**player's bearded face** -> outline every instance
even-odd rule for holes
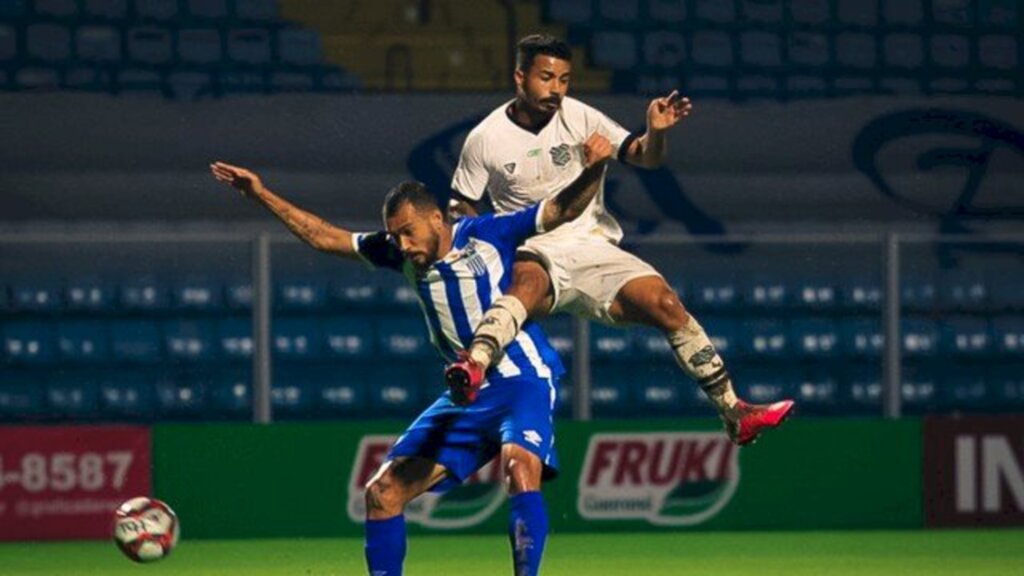
[[[532,112],[544,115],[553,115],[559,108],[564,97],[568,92],[571,68],[571,62],[546,55],[537,55],[528,71],[517,70],[515,74],[518,100]]]
[[[417,210],[412,204],[406,204],[392,217],[387,219],[386,224],[388,231],[395,239],[404,257],[416,267],[421,269],[430,266],[440,257],[441,230],[444,225],[443,218],[439,210]]]

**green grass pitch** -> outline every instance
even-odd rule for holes
[[[748,533],[556,534],[549,539],[542,571],[543,576],[670,575],[758,576],[889,575],[953,576],[1024,575],[1024,530],[973,531],[781,532]],[[0,574],[7,576],[34,575],[170,575],[195,576],[248,575],[358,576],[365,573],[360,539],[297,539],[281,540],[183,541],[170,557],[153,565],[135,565],[123,557],[110,542],[0,543]],[[499,536],[414,536],[410,538],[405,574],[409,576],[473,576],[511,574],[507,541]]]

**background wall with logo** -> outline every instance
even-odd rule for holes
[[[750,449],[735,450],[712,420],[579,423],[565,422],[558,425],[558,444],[563,465],[562,476],[544,488],[553,531],[673,529],[686,528],[731,530],[764,529],[916,528],[922,526],[921,423],[913,419],[896,422],[866,421],[794,421]],[[403,429],[400,422],[280,424],[270,427],[225,424],[204,426],[166,425],[153,428],[155,495],[172,503],[180,516],[188,538],[360,535],[361,484],[386,452],[388,440]],[[496,533],[505,531],[507,512],[497,474],[485,471],[467,485],[444,496],[431,496],[417,503],[408,516],[412,530],[466,530]]]

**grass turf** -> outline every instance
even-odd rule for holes
[[[814,533],[777,532],[757,533],[556,534],[549,539],[542,572],[546,576],[594,576],[640,574],[647,576],[706,575],[723,576],[756,574],[760,576],[889,575],[974,576],[1024,574],[1024,530],[978,531],[836,532]],[[103,542],[40,543],[0,543],[0,574],[7,576],[34,575],[158,575],[162,574],[215,576],[243,574],[249,576],[297,574],[311,576],[357,576],[365,573],[360,539],[297,539],[277,540],[183,541],[170,557],[153,565],[139,566],[122,557],[112,544]],[[410,539],[405,575],[486,576],[511,573],[507,541],[499,536],[415,536]]]

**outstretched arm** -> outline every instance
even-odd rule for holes
[[[285,224],[293,234],[307,244],[318,250],[346,257],[358,257],[352,239],[352,233],[342,228],[330,224],[313,214],[299,208],[280,197],[264,186],[258,175],[246,169],[221,162],[216,162],[210,165],[211,171],[216,179],[235,188],[244,196],[260,203]]]
[[[580,216],[591,202],[599,190],[608,160],[612,157],[614,150],[608,139],[595,131],[583,144],[585,167],[579,177],[543,204],[542,224],[544,231],[549,231]]]
[[[692,109],[692,105],[689,98],[683,97],[677,91],[673,91],[669,96],[654,99],[650,104],[647,111],[647,129],[644,135],[632,141],[629,149],[625,154],[625,160],[633,165],[649,169],[660,167],[664,160],[667,152],[667,131],[681,120],[689,115]]]

